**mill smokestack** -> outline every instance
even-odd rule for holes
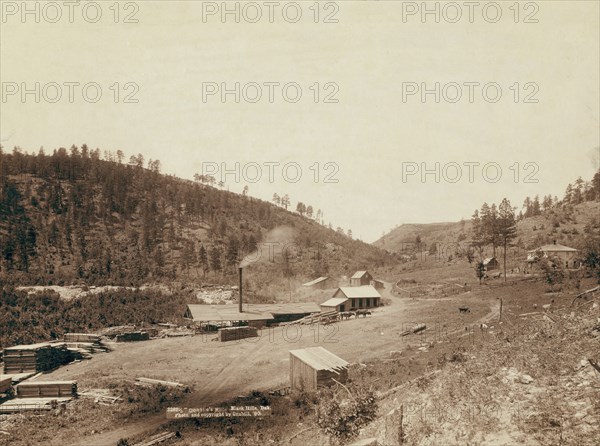
[[[239,274],[239,312],[242,313],[243,311],[243,306],[242,308],[243,300],[243,289],[242,291],[243,283],[243,279],[242,272],[243,274],[243,269],[244,268],[240,267],[238,268]]]

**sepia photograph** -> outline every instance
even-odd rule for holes
[[[332,0],[39,0],[0,0],[0,446],[600,446],[600,0]]]

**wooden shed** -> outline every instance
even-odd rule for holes
[[[315,391],[320,386],[328,386],[334,384],[334,380],[343,383],[347,381],[348,375],[348,367],[349,363],[323,348],[324,347],[314,347],[303,349],[290,351],[290,385],[293,390]]]
[[[484,259],[483,264],[486,272],[487,271],[496,270],[500,268],[500,267],[499,263],[495,257],[490,257],[492,258],[488,258]]]

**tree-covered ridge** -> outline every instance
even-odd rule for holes
[[[68,284],[72,283],[138,285],[144,282],[183,279],[193,281],[220,281],[234,274],[239,260],[256,249],[267,232],[278,226],[294,228],[297,258],[291,264],[274,266],[272,272],[285,271],[287,275],[303,278],[327,274],[348,274],[355,269],[377,266],[393,260],[388,254],[374,247],[327,228],[304,213],[293,213],[271,203],[250,197],[247,193],[237,194],[222,190],[200,181],[188,181],[160,174],[160,161],[150,159],[146,166],[142,155],[132,156],[126,164],[122,152],[103,154],[84,145],[68,150],[61,148],[48,155],[42,150],[37,154],[27,154],[16,148],[10,154],[0,150],[0,279],[26,284]]]

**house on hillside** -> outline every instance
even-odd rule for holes
[[[375,308],[381,305],[381,296],[377,290],[371,285],[362,286],[340,287],[329,300],[321,304],[321,310],[324,311],[335,309],[340,312],[358,309]]]
[[[356,271],[352,277],[350,279],[350,286],[355,287],[361,286],[370,285],[371,280],[373,280],[373,278],[371,274],[367,271]]]
[[[490,257],[492,258],[487,258],[483,260],[483,264],[486,272],[499,269],[500,267],[499,263],[495,257]]]
[[[579,252],[577,249],[572,248],[559,244],[555,242],[552,244],[544,245],[534,250],[528,251],[527,262],[532,263],[538,260],[540,255],[549,259],[557,259],[562,262],[562,266],[566,268],[576,268],[580,267]]]
[[[330,277],[321,277],[301,285],[306,288],[315,289],[324,289],[335,288],[339,285],[336,280]]]

